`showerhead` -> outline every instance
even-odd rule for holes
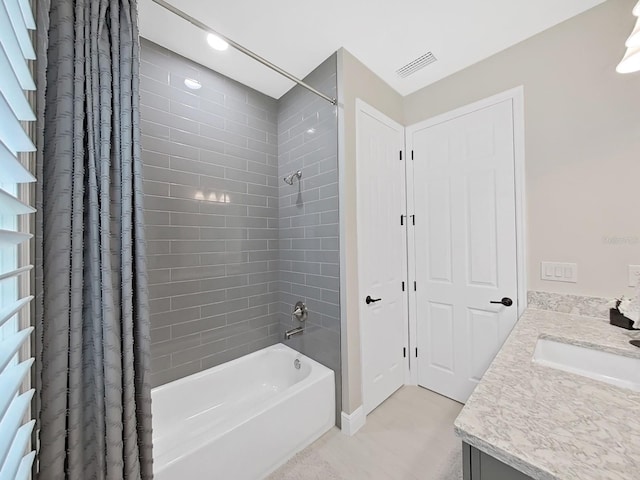
[[[283,178],[284,182],[290,185],[293,185],[294,181],[295,177],[296,178],[300,179],[302,177],[302,173],[299,169],[299,171],[293,173]]]

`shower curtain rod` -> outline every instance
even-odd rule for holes
[[[228,38],[220,34],[207,25],[175,7],[169,3],[163,0],[152,0],[153,2],[180,17],[206,32],[214,34],[225,41],[234,48],[297,84],[326,100],[336,106],[338,101],[317,90],[303,81],[248,49]]]

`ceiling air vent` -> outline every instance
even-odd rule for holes
[[[400,68],[395,72],[402,78],[406,78],[413,74],[419,70],[437,61],[437,59],[432,52],[428,52]]]

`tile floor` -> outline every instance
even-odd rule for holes
[[[453,432],[453,422],[461,409],[461,404],[419,387],[407,386],[398,391],[368,416],[366,425],[353,437],[349,437],[334,428],[271,475],[269,480],[424,480],[462,480],[461,443]]]

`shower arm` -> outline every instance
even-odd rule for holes
[[[299,170],[285,177],[284,178],[284,182],[290,185],[293,185],[293,179],[297,177],[299,181],[302,177],[302,171]]]
[[[248,49],[225,36],[220,34],[207,25],[177,8],[171,4],[163,0],[152,0],[153,2],[185,20],[204,31],[215,35],[227,42],[231,46],[237,50],[292,81],[297,84],[329,102],[333,105],[337,105],[337,100],[317,90],[300,79]]]

